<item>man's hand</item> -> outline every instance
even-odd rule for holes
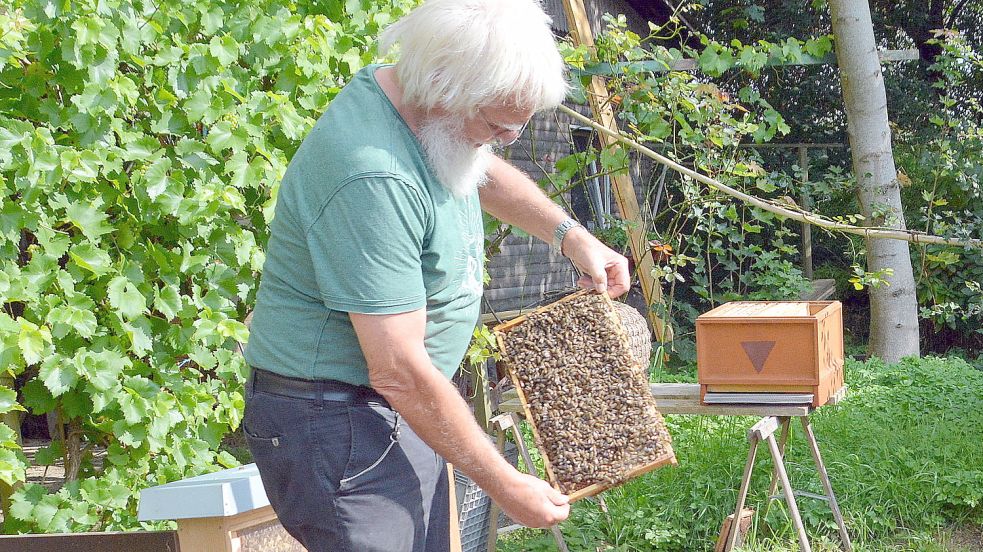
[[[568,518],[570,508],[567,496],[561,493],[539,478],[530,475],[515,471],[512,477],[498,488],[492,498],[505,512],[513,520],[527,527],[538,528],[548,528]]]
[[[610,297],[615,298],[627,292],[630,286],[628,266],[628,262],[626,258],[606,246],[598,240],[583,227],[577,227],[570,230],[563,239],[562,251],[584,274],[578,282],[579,286],[589,289],[595,289],[600,292],[606,291]]]

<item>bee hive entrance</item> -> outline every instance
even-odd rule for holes
[[[502,355],[515,384],[552,484],[574,500],[595,494],[667,463],[676,464],[670,437],[650,390],[645,369],[631,353],[626,335],[611,301],[606,295],[589,292],[578,292],[539,310],[495,328]]]

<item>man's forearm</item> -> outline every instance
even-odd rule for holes
[[[375,387],[421,438],[442,457],[456,466],[490,494],[506,471],[513,469],[501,456],[475,421],[471,412],[454,386],[432,367],[407,370],[409,382],[392,385],[380,385]]]
[[[489,182],[479,190],[481,205],[484,210],[504,222],[517,226],[526,232],[552,244],[557,226],[569,216],[542,192],[536,184],[520,171],[496,156],[488,169]],[[591,233],[581,226],[574,226],[562,236],[561,250],[583,274],[578,283],[583,287],[609,292],[611,297],[618,297],[627,291],[629,286],[629,273],[626,259],[597,240]]]
[[[552,242],[554,230],[568,215],[542,192],[536,183],[515,167],[496,156],[488,170],[489,182],[478,190],[482,209],[504,222],[518,227],[524,231],[539,238],[548,243]]]
[[[434,367],[424,344],[426,312],[421,309],[411,312],[388,315],[372,315],[349,313],[367,362],[370,383],[404,419],[420,438],[444,458],[457,466],[480,486],[517,521],[533,527],[546,527],[565,519],[569,512],[566,497],[535,476],[520,473],[505,461],[478,426],[466,404],[452,384]]]

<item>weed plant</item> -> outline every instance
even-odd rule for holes
[[[864,363],[848,360],[845,372],[850,393],[841,404],[820,408],[810,419],[856,551],[976,551],[980,548],[948,546],[950,528],[959,527],[979,536],[983,518],[983,372],[960,358],[926,358],[886,365],[876,358]],[[746,433],[755,418],[668,415],[679,467],[660,469],[603,494],[604,507],[594,499],[577,502],[562,529],[571,551],[712,551],[722,521],[733,509],[748,449]],[[797,551],[796,535],[783,501],[775,501],[765,508],[772,465],[767,449],[760,448],[746,507],[757,510],[745,550],[756,552]],[[814,551],[839,550],[836,524],[825,502],[800,496],[798,503]],[[793,421],[793,432],[785,460],[794,489],[819,494],[823,492],[799,424]],[[557,549],[549,532],[522,530],[502,539],[499,550],[531,552]]]

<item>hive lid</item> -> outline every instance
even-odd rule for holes
[[[806,318],[812,316],[823,308],[833,303],[830,302],[783,301],[738,301],[727,303],[699,316],[697,320],[704,320],[714,318],[739,318],[743,319],[752,318]]]

